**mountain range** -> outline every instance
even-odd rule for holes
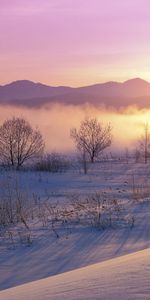
[[[35,83],[31,81],[27,80],[21,80],[17,81],[1,86],[0,87],[0,104],[7,105],[5,104],[17,105],[21,105],[29,107],[38,107],[42,106],[46,104],[54,103],[58,103],[78,105],[82,104],[87,103],[94,105],[101,105],[118,108],[125,107],[131,105],[135,105],[141,108],[147,107],[146,108],[150,107],[150,83],[142,79],[138,78],[133,79],[129,80],[122,83],[113,81],[87,86],[75,88],[71,87],[63,86],[54,87],[46,85],[39,83]]]

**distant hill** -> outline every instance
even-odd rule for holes
[[[63,86],[54,87],[45,85],[40,83],[35,83],[31,81],[25,80],[16,81],[6,85],[0,87],[0,104],[6,104],[21,105],[29,107],[35,107],[50,103],[54,103],[75,104],[73,105],[88,103],[95,105],[101,105],[110,106],[118,108],[121,107],[125,107],[129,105],[136,105],[140,107],[150,107],[150,83],[146,81],[139,78],[135,78],[122,83],[116,82],[109,82],[87,86],[84,87],[74,88]]]

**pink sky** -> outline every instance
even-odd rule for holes
[[[77,86],[86,85],[92,83],[114,80],[122,81],[134,77],[140,77],[150,81],[150,0],[0,0],[0,65],[1,69],[0,76],[0,84],[4,84],[11,81],[21,79],[27,79],[41,82],[52,85],[66,85]]]

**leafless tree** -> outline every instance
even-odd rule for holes
[[[88,160],[88,156],[86,151],[85,150],[84,148],[82,152],[81,150],[78,156],[77,155],[77,160],[79,165],[79,169],[81,172],[81,168],[86,176],[87,172],[88,174],[89,165]]]
[[[83,153],[87,153],[89,157],[91,162],[93,163],[95,158],[105,149],[111,145],[112,139],[111,128],[110,124],[104,126],[95,118],[86,118],[81,124],[79,130],[75,128],[71,129],[71,136],[74,140],[78,150]]]
[[[128,165],[129,162],[130,154],[128,148],[125,148],[125,160]]]
[[[144,158],[145,165],[146,163],[147,165],[149,155],[150,153],[150,132],[148,123],[145,123],[144,126],[143,134],[140,139],[139,142],[140,149],[141,153]]]
[[[42,136],[39,130],[33,129],[30,125],[25,119],[21,118],[16,118],[14,117],[11,119],[6,120],[0,128],[0,160],[3,162],[16,167],[17,168],[18,168],[23,165],[23,163],[32,158],[34,158],[42,154],[44,149],[44,144]]]
[[[135,158],[135,163],[138,163],[140,160],[141,154],[139,149],[137,148],[136,148],[133,153],[133,154]]]

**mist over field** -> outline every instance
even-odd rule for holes
[[[45,140],[46,148],[47,151],[72,152],[75,148],[73,142],[70,137],[70,129],[73,127],[79,127],[81,121],[86,117],[95,117],[101,122],[105,124],[110,123],[112,127],[113,141],[111,149],[113,150],[123,150],[127,147],[132,150],[136,145],[138,138],[142,135],[143,127],[145,122],[149,122],[150,118],[150,109],[139,109],[135,107],[130,106],[125,109],[119,110],[111,109],[107,109],[103,107],[97,107],[90,105],[82,105],[78,106],[74,105],[70,105],[52,104],[53,105],[44,106],[41,108],[29,108],[9,106],[0,106],[0,123],[2,124],[5,119],[13,117],[13,116],[22,117],[29,121],[33,127],[38,127],[42,133]]]

